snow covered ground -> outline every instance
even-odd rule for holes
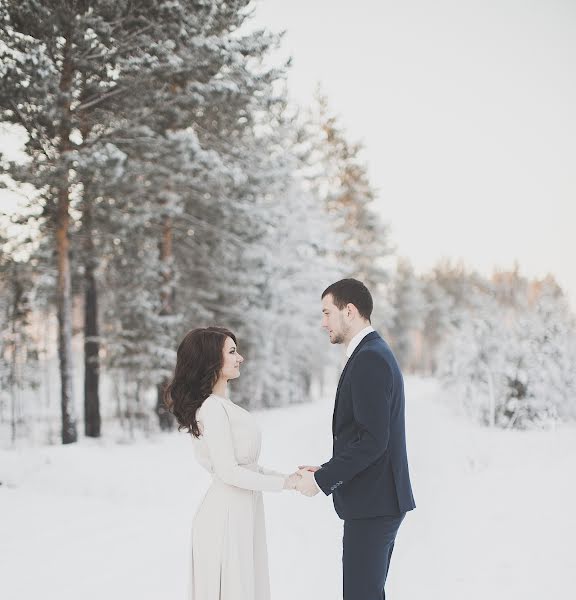
[[[573,600],[576,596],[576,427],[562,427],[553,432],[510,432],[485,430],[450,412],[435,381],[409,378],[407,382],[409,456],[417,509],[408,515],[400,530],[389,575],[388,596],[395,600],[422,600],[426,598],[446,600]],[[158,436],[129,445],[87,439],[76,445],[0,450],[0,596],[5,600],[185,600],[191,519],[210,479],[195,462],[186,433]],[[334,513],[331,500],[320,494],[310,499],[291,492],[265,495],[273,600],[290,600],[301,596],[298,591],[302,579],[307,583],[310,600],[335,600],[341,597],[341,523]],[[280,470],[292,471],[298,463],[319,464],[330,455],[331,396],[311,404],[256,413],[264,434],[261,464]]]

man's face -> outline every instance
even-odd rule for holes
[[[322,300],[322,317],[321,326],[328,331],[329,337],[332,344],[338,344],[343,343],[349,330],[349,326],[345,319],[345,313],[349,310],[345,307],[341,310],[335,305],[331,294],[327,294]]]

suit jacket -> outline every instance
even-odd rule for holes
[[[341,375],[336,394],[332,426],[333,440],[333,457],[315,473],[316,482],[326,495],[332,494],[336,512],[342,520],[380,516],[399,515],[415,508],[408,468],[405,431],[405,403],[403,378],[396,360],[390,348],[377,332],[371,332],[363,338],[348,360]]]

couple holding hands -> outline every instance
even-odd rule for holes
[[[333,447],[332,457],[320,466],[300,466],[298,472],[286,475],[259,465],[261,433],[253,415],[227,398],[227,382],[238,377],[243,358],[238,351],[236,338],[232,332],[217,326],[191,330],[179,344],[174,375],[165,392],[165,403],[183,428],[193,435],[197,460],[212,476],[212,482],[194,517],[192,531],[191,587],[187,600],[270,600],[268,557],[262,492],[297,490],[308,497],[322,492],[332,496],[335,510],[343,522],[343,600],[384,600],[384,588],[397,531],[407,512],[415,508],[408,469],[404,413],[405,407],[403,377],[391,349],[369,323],[374,301],[363,283],[354,279],[344,279],[329,286],[322,294],[322,327],[327,330],[332,344],[345,344],[348,359],[338,382],[332,423]]]

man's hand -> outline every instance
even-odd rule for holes
[[[322,467],[318,466],[300,465],[298,468],[301,470],[306,470],[314,473],[315,472],[319,470]]]
[[[318,494],[319,490],[312,471],[304,469],[302,469],[298,472],[301,477],[296,483],[296,489],[304,495],[310,497],[314,496]]]

